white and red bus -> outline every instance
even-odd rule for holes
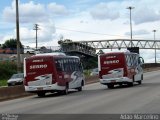
[[[103,54],[98,57],[98,61],[99,73],[100,83],[108,86],[108,88],[113,88],[115,84],[116,85],[121,85],[126,84],[130,86],[133,86],[134,82],[141,84],[141,83],[143,79],[143,72],[142,65],[144,61],[142,57],[138,56],[140,55],[136,53],[126,52],[111,52],[113,53],[109,53]]]
[[[83,73],[83,68],[79,57],[73,56],[67,56],[63,54],[60,54],[56,55],[52,53],[48,54],[38,54],[24,59],[24,75],[25,79],[24,81],[25,91],[33,93],[37,93],[38,96],[45,96],[45,93],[50,92],[59,92],[63,94],[67,94],[68,93],[68,89],[77,89],[78,91],[82,91],[82,86],[84,86],[85,82],[85,81]]]

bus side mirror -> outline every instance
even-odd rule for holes
[[[78,66],[80,71],[84,71],[83,70],[81,62]]]
[[[141,65],[144,63],[144,59],[141,57],[139,57],[138,63]]]

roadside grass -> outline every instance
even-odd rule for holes
[[[91,70],[84,70],[84,74],[86,78],[87,77],[90,76]]]
[[[3,86],[7,86],[7,80],[5,79],[1,80],[0,81],[0,87]]]
[[[17,67],[15,62],[5,61],[0,61],[0,87],[3,86],[7,86],[7,81],[15,72],[16,74]]]

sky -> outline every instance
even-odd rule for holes
[[[160,40],[160,0],[19,0],[19,9],[20,31],[20,40],[24,46],[36,47],[36,38],[35,40],[36,32],[34,29],[34,25],[37,24],[39,25],[38,36],[38,46],[58,46],[58,40],[63,39],[70,39],[74,41],[83,40],[93,40],[122,39],[130,39],[130,24],[129,11],[126,7],[133,6],[132,12],[132,21],[133,39],[142,39],[153,40],[154,38],[153,30],[158,30],[155,34],[156,40]],[[12,38],[16,38],[15,0],[0,0],[0,44],[2,44],[7,40]],[[146,62],[150,61],[154,61],[154,50],[140,50],[141,54],[146,60]],[[157,58],[160,58],[160,53],[158,49],[157,54]],[[97,34],[91,34],[95,32]]]

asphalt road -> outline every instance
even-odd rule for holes
[[[8,101],[0,102],[0,113],[24,114],[115,114],[138,113],[152,113],[156,114],[160,113],[160,71],[155,71],[153,72],[148,72],[144,74],[144,79],[141,85],[136,84],[132,87],[126,87],[128,86],[121,87],[117,87],[113,89],[109,89],[105,86],[98,83],[90,84],[85,86],[84,90],[81,92],[72,91],[67,95],[61,96],[57,94],[48,94],[46,97],[42,98],[37,97],[37,95],[18,99]]]

